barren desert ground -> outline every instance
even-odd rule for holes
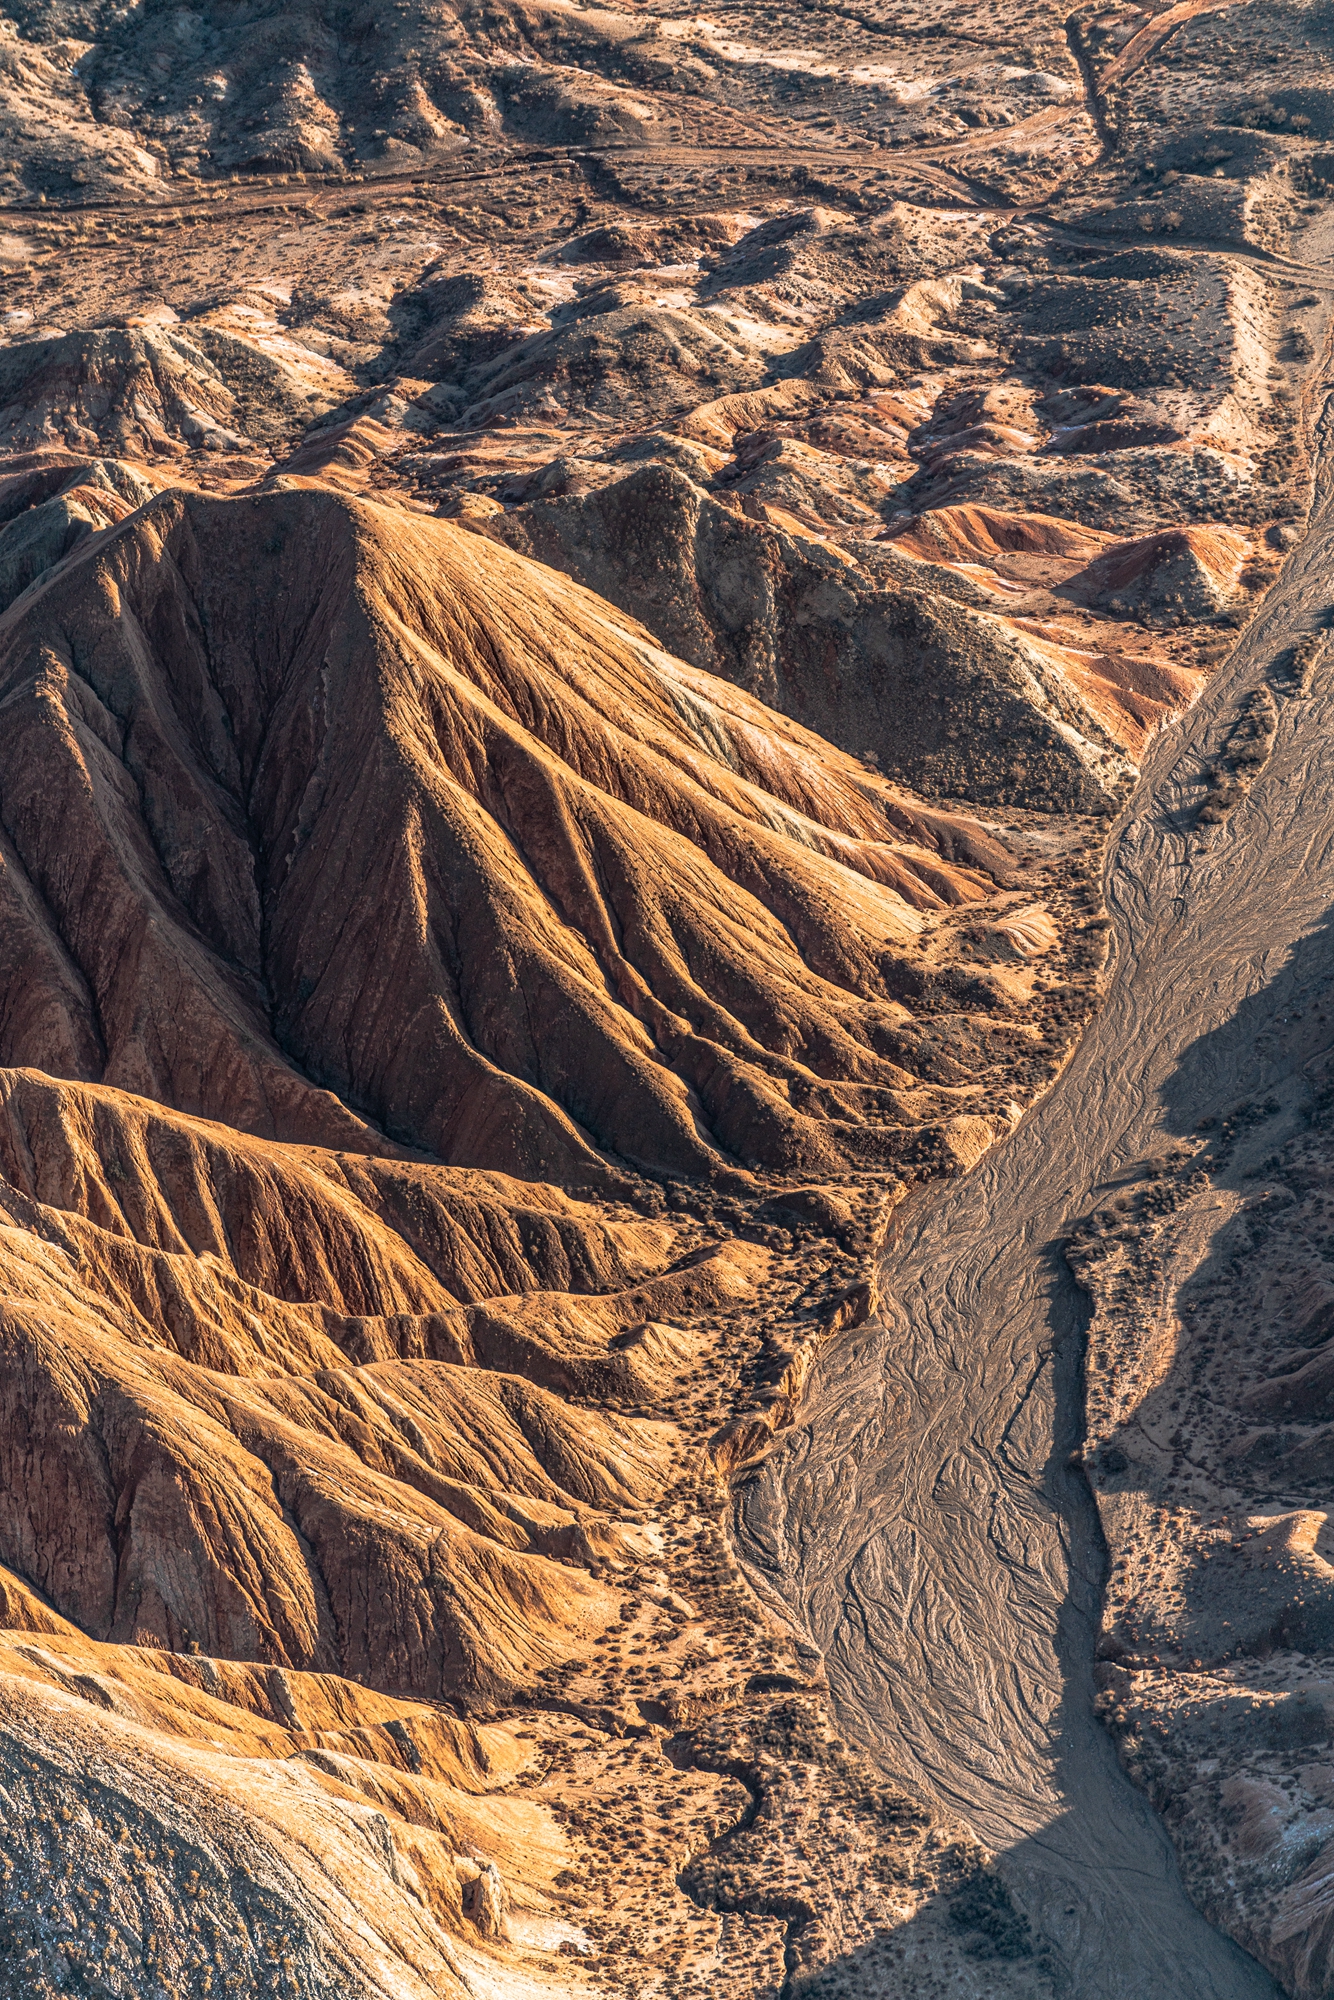
[[[0,17],[0,2000],[1331,2000],[1334,1970],[1334,14],[1324,0],[1046,6],[543,0],[15,0]]]

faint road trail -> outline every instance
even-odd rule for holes
[[[1093,1711],[1091,1669],[1104,1557],[1090,1494],[1068,1457],[1079,1439],[1082,1306],[1057,1247],[1066,1226],[1095,1203],[1099,1186],[1215,1109],[1275,1080],[1237,1011],[1255,994],[1263,1015],[1284,1005],[1289,952],[1334,910],[1334,668],[1323,666],[1310,699],[1283,701],[1273,757],[1248,800],[1207,837],[1191,832],[1203,760],[1279,652],[1334,598],[1333,417],[1328,403],[1316,426],[1322,470],[1308,532],[1231,661],[1192,714],[1158,741],[1111,844],[1106,887],[1116,938],[1106,1004],[1054,1091],[972,1175],[923,1199],[903,1223],[885,1266],[883,1319],[831,1348],[816,1371],[804,1420],[737,1500],[739,1548],[822,1649],[843,1728],[889,1768],[917,1779],[1002,1853],[1015,1892],[1064,1957],[1080,2000],[1274,2000],[1270,1977],[1201,1919],[1185,1895],[1162,1823],[1124,1777]],[[1213,1030],[1221,1056],[1184,1052]]]

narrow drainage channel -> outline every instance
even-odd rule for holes
[[[1203,836],[1195,828],[1204,771],[1283,646],[1308,623],[1334,541],[1334,521],[1322,517],[1289,563],[1262,614],[1196,710],[1156,746],[1116,835],[1106,882],[1117,944],[1105,1003],[1061,1080],[1006,1143],[907,1217],[885,1266],[883,1322],[840,1338],[817,1361],[803,1418],[736,1502],[738,1551],[822,1651],[841,1728],[889,1774],[919,1786],[999,1853],[1010,1889],[1082,2000],[1276,2000],[1271,1977],[1204,1919],[1185,1894],[1166,1829],[1126,1778],[1093,1708],[1092,1666],[1105,1559],[1093,1498],[1071,1456],[1081,1433],[1084,1304],[1059,1250],[1062,1237],[1113,1175],[1171,1139],[1164,1094],[1172,1085],[1174,1121],[1214,1109],[1217,1091],[1251,1088],[1258,1061],[1252,1017],[1277,1000],[1293,948],[1328,919],[1334,890],[1334,671],[1322,674],[1310,698],[1282,704],[1272,757],[1225,825]],[[1187,1057],[1206,1037],[1222,1049],[1223,1077]]]

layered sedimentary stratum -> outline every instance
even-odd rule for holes
[[[141,8],[31,0],[0,25],[0,1346],[0,1993],[140,1996],[973,1996],[1324,1993],[1331,1949],[1328,1452],[1320,759],[1332,47],[1324,15],[1306,6],[803,10],[542,4]],[[1127,1947],[1124,1881],[1153,1882]]]

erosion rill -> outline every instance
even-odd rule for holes
[[[390,9],[20,0],[0,24],[0,2000],[349,2000],[944,2000],[1324,2000],[1334,1979],[1334,847],[1333,19],[1313,5],[768,8],[742,0],[704,18],[657,0],[400,0]]]

